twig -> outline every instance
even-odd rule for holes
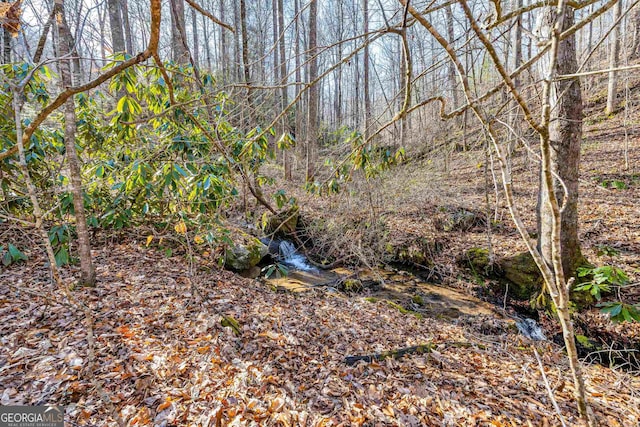
[[[543,364],[540,357],[536,347],[532,345],[532,348],[534,352],[546,389],[553,406],[557,413],[560,420],[562,426],[566,427],[566,423],[556,400],[545,373]]]

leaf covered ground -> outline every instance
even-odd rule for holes
[[[568,370],[561,348],[551,343],[534,343],[517,334],[511,323],[498,317],[463,317],[454,322],[403,314],[383,302],[371,303],[360,296],[346,297],[321,291],[299,293],[275,292],[268,285],[221,271],[198,272],[190,276],[187,262],[133,242],[103,245],[95,253],[99,287],[74,291],[74,296],[92,309],[94,344],[90,350],[86,316],[53,288],[44,261],[32,253],[29,261],[0,271],[0,398],[2,404],[64,404],[69,425],[117,425],[117,416],[127,425],[192,426],[260,425],[307,426],[393,426],[560,425],[555,411],[534,352],[534,345],[544,366],[544,372],[567,425],[578,425]],[[589,399],[603,426],[634,426],[640,423],[640,378],[592,364],[585,368]],[[369,354],[432,342],[435,348],[431,353],[346,366],[344,356]],[[221,324],[222,315],[236,320],[240,326],[239,334]]]

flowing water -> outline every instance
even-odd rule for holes
[[[298,252],[294,244],[288,241],[284,240],[279,243],[278,250],[280,262],[289,267],[295,271],[302,271],[314,273],[319,273],[318,269],[314,266],[310,265],[306,257]]]
[[[335,293],[342,292],[348,295],[355,295],[366,297],[370,302],[385,301],[400,310],[423,316],[450,319],[455,319],[462,315],[469,316],[490,316],[496,318],[504,318],[489,303],[451,288],[428,283],[409,273],[381,268],[359,270],[355,271],[342,268],[327,270],[320,270],[309,263],[307,258],[297,250],[294,244],[288,241],[269,240],[264,242],[269,245],[272,256],[280,263],[286,266],[289,271],[286,277],[271,277],[267,281],[277,288],[293,292],[302,292],[320,288]],[[546,340],[542,330],[533,319],[521,319],[516,321],[517,328],[524,335],[533,340]]]

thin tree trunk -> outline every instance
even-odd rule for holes
[[[307,152],[306,177],[306,182],[313,182],[316,171],[315,169],[318,155],[317,136],[318,130],[318,103],[319,93],[317,84],[312,84],[309,90],[307,114],[306,148]],[[310,0],[309,13],[309,35],[307,56],[308,70],[307,82],[310,84],[317,78],[318,72],[317,45],[317,22],[318,0]]]
[[[193,41],[193,56],[194,66],[199,69],[200,64],[199,51],[198,34],[197,21],[197,17],[195,9],[191,8],[192,31]]]
[[[511,129],[509,133],[507,151],[507,167],[511,175],[512,168],[512,160],[520,135],[520,129],[519,110],[515,102],[511,102],[511,110],[509,114],[509,122]],[[512,31],[512,65],[511,70],[515,70],[519,68],[522,62],[522,16],[519,14],[514,23]],[[513,0],[513,9],[517,10],[523,7],[523,0]],[[515,89],[519,90],[521,85],[519,75],[513,81]]]
[[[226,36],[226,32],[224,28],[220,27],[220,45],[219,49],[220,53],[220,58],[223,80],[225,82],[227,82],[229,78],[229,52],[227,44]],[[219,12],[221,22],[225,22],[225,4],[224,0],[220,0],[219,5]],[[237,32],[237,26],[236,28],[236,34]]]
[[[280,67],[281,101],[281,110],[283,111],[288,105],[288,90],[287,85],[288,81],[287,76],[287,64],[285,38],[284,13],[284,4],[283,0],[277,0],[278,27],[279,31]],[[284,179],[289,181],[292,180],[292,175],[291,154],[289,148],[284,148],[283,153]],[[289,115],[287,113],[282,120],[282,128],[283,134],[288,133],[289,129],[289,123],[287,119]]]
[[[454,65],[451,63],[449,63],[448,77],[451,90],[452,107],[456,109],[459,105],[459,100],[456,81],[456,70]],[[446,17],[447,34],[449,41],[449,43],[453,45],[455,40],[454,22],[453,17],[453,12],[451,4],[448,4],[444,9]]]
[[[272,6],[272,21],[273,57],[273,79],[274,85],[278,85],[280,81],[279,74],[280,64],[279,59],[278,28],[278,9],[277,0],[271,0]],[[279,91],[275,91],[275,105],[279,107]]]
[[[108,13],[108,6],[102,11],[101,11],[99,16],[100,30],[100,51],[102,63],[102,67],[106,64],[106,60],[107,54],[106,55],[107,47],[105,32],[106,20],[106,16]],[[52,37],[53,40],[53,34]]]
[[[205,57],[208,71],[210,72],[212,71],[211,52],[210,42],[208,28],[208,23],[206,17],[202,15],[202,21],[203,35],[205,47]],[[223,81],[225,80],[224,75],[224,68],[222,72],[223,74]],[[224,67],[224,64],[221,63],[221,67]],[[215,38],[214,43],[215,45]]]
[[[34,63],[39,63],[42,57],[46,43],[47,38],[53,21],[54,13],[54,9],[52,9],[51,13],[43,29],[41,36],[37,45],[33,60]]]
[[[242,43],[242,59],[244,82],[246,86],[246,99],[248,111],[248,117],[253,117],[253,105],[251,85],[252,85],[251,74],[249,60],[248,32],[247,28],[246,7],[246,0],[240,0],[240,19]],[[249,121],[244,124],[246,129],[253,124],[251,118]]]
[[[575,342],[575,334],[569,311],[569,291],[566,277],[574,276],[577,266],[583,261],[578,236],[578,215],[577,211],[580,146],[582,134],[582,99],[579,78],[544,83],[542,125],[548,129],[548,134],[540,132],[542,165],[538,205],[539,251],[545,262],[553,270],[553,278],[545,278],[555,305],[563,331],[566,350],[574,381],[574,391],[580,415],[593,425],[586,398],[585,386]],[[575,34],[560,41],[552,37],[552,54],[556,49],[556,58],[547,55],[541,62],[543,76],[574,74],[578,70]],[[559,34],[574,24],[574,10],[565,8],[562,16],[556,17],[556,8],[549,7],[541,22],[540,35]],[[561,178],[562,183],[553,176]]]
[[[234,34],[234,81],[241,81],[242,76],[241,65],[241,52],[240,37],[241,31],[237,30],[241,28],[240,19],[240,13],[238,7],[238,2],[233,2],[234,8],[234,26],[236,30]]]
[[[3,53],[2,56],[3,60],[3,64],[7,64],[11,63],[11,42],[12,38],[10,32],[6,29],[4,27],[0,27],[0,31],[2,34]],[[2,3],[6,3],[8,1],[2,0]]]
[[[171,16],[171,35],[172,43],[173,61],[178,64],[184,65],[189,63],[190,55],[186,47],[186,40],[183,40],[183,34],[185,34],[185,7],[184,0],[170,0]]]
[[[629,59],[634,59],[640,57],[640,9],[637,9],[632,20],[633,24],[633,42],[629,52]]]
[[[620,23],[613,28],[610,36],[612,45],[611,49],[609,51],[609,67],[607,101],[605,110],[605,114],[609,115],[614,113],[616,107],[617,89],[617,73],[613,70],[618,66],[620,51]],[[622,12],[622,0],[619,0],[614,7],[613,14],[613,23],[620,19]]]
[[[370,63],[369,46],[366,44],[363,53],[363,76],[364,98],[364,136],[366,140],[371,132],[371,108],[370,85],[370,80],[369,76],[370,72]],[[363,32],[365,35],[365,43],[368,42],[369,22],[369,11],[368,0],[362,0],[363,20]]]
[[[131,26],[129,18],[128,0],[121,0],[122,9],[121,7],[123,24],[126,40],[126,51],[129,55],[133,55],[134,51],[133,38]]]
[[[126,47],[123,26],[120,0],[107,0],[108,11],[110,28],[111,32],[112,48],[114,54],[126,51]]]
[[[95,286],[95,270],[91,258],[89,234],[84,207],[84,200],[82,186],[80,161],[77,154],[75,137],[77,130],[74,98],[70,96],[64,105],[65,130],[64,135],[67,163],[68,163],[70,179],[76,222],[77,239],[81,269],[80,285],[87,286]],[[69,47],[72,43],[71,35],[64,14],[64,7],[63,0],[55,0],[56,16],[59,35],[59,52],[62,57],[69,55],[70,51]],[[73,86],[70,59],[62,59],[59,64],[62,89]]]

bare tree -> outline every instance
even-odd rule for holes
[[[280,77],[281,93],[280,98],[282,112],[286,108],[289,103],[288,98],[288,92],[287,85],[288,81],[286,49],[284,18],[284,4],[283,0],[277,0],[277,8],[279,35],[280,63]],[[283,153],[284,179],[289,181],[292,180],[292,164],[291,154],[289,149],[285,149]],[[285,115],[282,121],[282,130],[283,134],[289,132],[289,123],[287,119],[288,115]]]
[[[537,247],[531,240],[515,206],[512,183],[507,165],[504,147],[500,143],[501,138],[496,129],[496,120],[486,112],[482,100],[487,98],[477,98],[473,92],[464,68],[451,41],[442,36],[432,24],[419,12],[408,4],[408,0],[398,0],[411,14],[438,42],[446,51],[450,61],[455,67],[463,88],[468,107],[472,110],[489,135],[500,163],[506,200],[514,222],[543,277],[546,289],[553,301],[559,317],[574,383],[575,396],[580,415],[591,424],[595,424],[587,403],[584,382],[576,348],[574,331],[569,309],[569,295],[572,279],[567,280],[574,272],[582,257],[577,233],[578,223],[577,213],[579,160],[582,125],[582,101],[578,77],[557,77],[575,74],[577,68],[575,32],[569,32],[574,23],[574,9],[560,1],[556,7],[544,7],[538,27],[542,57],[546,51],[541,67],[543,78],[541,102],[542,108],[540,121],[535,120],[531,106],[514,85],[513,75],[508,74],[495,46],[475,17],[466,0],[458,0],[475,36],[485,49],[503,83],[491,92],[497,94],[502,86],[506,87],[510,96],[516,101],[530,127],[539,135],[541,156],[541,178],[538,207],[539,241]],[[496,10],[495,21],[505,22],[500,10]],[[442,98],[436,97],[431,100],[443,102]]]
[[[318,85],[313,84],[318,76],[317,39],[317,15],[318,11],[317,6],[317,0],[310,0],[309,15],[309,25],[308,34],[309,34],[307,55],[308,69],[307,83],[311,85],[308,95],[307,121],[306,138],[306,153],[307,157],[306,170],[306,182],[313,182],[316,172],[315,168],[317,163],[318,149],[317,135],[318,133],[318,106],[319,90]]]
[[[76,149],[76,140],[75,136],[77,132],[75,106],[74,98],[69,96],[64,105],[65,130],[64,135],[67,162],[69,169],[69,175],[73,200],[77,236],[77,240],[81,269],[79,284],[83,286],[94,286],[96,279],[95,271],[91,257],[90,238],[85,214],[80,161]],[[55,18],[57,25],[59,37],[58,42],[58,51],[62,58],[59,62],[60,79],[63,90],[73,86],[73,80],[71,72],[71,60],[69,59],[71,48],[74,44],[67,22],[64,11],[64,0],[56,0],[54,5],[55,11]]]
[[[124,30],[122,15],[122,5],[121,0],[107,0],[107,6],[111,33],[112,49],[114,53],[125,52],[126,48]]]
[[[364,135],[367,139],[371,131],[371,113],[370,78],[370,63],[368,39],[369,25],[369,0],[362,0],[363,22],[363,31],[365,38],[365,45],[363,55],[363,68],[364,114]]]
[[[615,23],[620,19],[622,12],[622,0],[620,0],[615,4],[613,11],[613,20],[615,25],[611,34],[611,48],[609,51],[609,69],[607,99],[605,114],[609,115],[615,113],[617,93],[617,73],[614,69],[618,67],[620,52],[620,25]]]
[[[186,41],[183,36],[185,33],[185,5],[184,0],[170,0],[171,16],[171,33],[173,61],[179,64],[185,64],[189,63],[190,57],[189,50],[188,52]]]

